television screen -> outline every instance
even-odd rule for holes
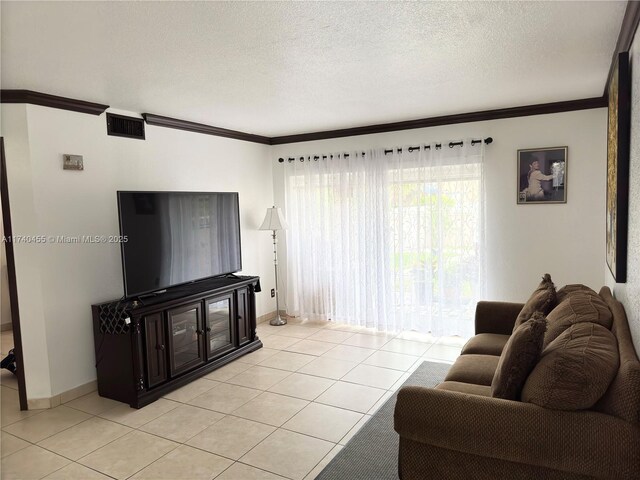
[[[132,192],[118,191],[120,234],[127,239],[121,243],[125,294],[130,296],[164,289],[168,287],[212,276],[241,271],[241,252],[238,193],[148,192]]]

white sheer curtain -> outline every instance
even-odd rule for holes
[[[451,148],[444,141],[440,149],[433,144],[409,151],[408,146],[389,155],[382,150],[328,155],[326,159],[312,157],[286,164],[286,214],[290,227],[287,231],[287,266],[288,276],[287,301],[289,313],[391,331],[414,330],[441,335],[472,335],[475,303],[482,295],[485,282],[484,256],[483,145],[465,140],[464,145]]]

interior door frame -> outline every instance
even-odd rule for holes
[[[24,359],[23,354],[16,276],[13,242],[9,241],[3,241],[6,252],[8,279],[8,283],[14,344],[14,351],[16,359],[19,401],[21,410],[28,410],[28,404],[26,394],[26,386],[24,368]],[[7,177],[6,161],[4,143],[4,138],[0,136],[0,196],[2,208],[2,218],[5,237],[8,239],[13,238]]]

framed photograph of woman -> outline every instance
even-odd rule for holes
[[[567,192],[566,188],[568,147],[560,147],[538,148],[517,150],[517,168],[518,179],[517,204],[567,203]]]

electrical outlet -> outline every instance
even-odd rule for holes
[[[271,289],[271,296],[272,298],[275,297],[275,289]]]

